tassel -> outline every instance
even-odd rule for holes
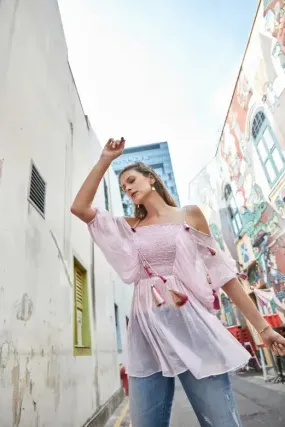
[[[167,281],[167,279],[166,279],[162,276],[158,276],[163,282],[164,283],[168,282]]]
[[[152,276],[152,272],[150,270],[147,266],[144,266],[144,268],[148,276],[151,277]]]
[[[156,306],[158,306],[158,307],[164,304],[165,302],[165,301],[160,293],[153,284],[152,286],[152,290],[153,298],[155,302]]]
[[[248,279],[248,275],[245,273],[239,273],[237,274],[238,276],[239,277],[243,280],[247,280]]]
[[[216,251],[212,248],[208,247],[208,249],[212,256],[215,256],[216,255]]]
[[[213,291],[214,300],[213,305],[214,310],[215,310],[219,311],[221,307],[220,306],[220,302],[217,294],[216,291]]]
[[[182,306],[188,301],[188,297],[184,294],[181,293],[177,291],[175,291],[169,288],[170,289],[168,289],[172,297],[173,301],[175,305],[175,306],[180,307]]]
[[[190,226],[185,222],[184,223],[184,228],[187,232],[188,231],[190,230]]]
[[[212,284],[211,277],[210,278],[209,274],[207,274],[207,280],[209,284]]]

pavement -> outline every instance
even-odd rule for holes
[[[269,382],[265,382],[262,376],[245,374],[231,375],[232,385],[241,416],[243,427],[285,427],[285,384],[274,384]],[[191,407],[179,382],[177,380],[173,408],[172,412],[171,427],[201,427]],[[108,422],[105,427],[132,427],[129,412],[129,403],[127,397],[122,404],[113,415]]]

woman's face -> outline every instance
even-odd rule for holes
[[[135,204],[142,204],[145,199],[150,193],[152,191],[151,187],[154,180],[151,176],[147,177],[140,173],[135,170],[128,170],[121,175],[120,179],[120,183],[123,189],[128,196],[133,202]]]

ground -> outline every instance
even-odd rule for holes
[[[279,384],[265,383],[261,376],[241,374],[232,376],[232,384],[235,396],[240,412],[243,424],[243,427],[285,427],[285,413],[284,409],[285,401],[285,384]],[[171,423],[171,427],[199,427],[199,424],[190,406],[178,381],[177,382],[174,404]],[[106,425],[105,427],[131,427],[130,419],[128,409],[128,400],[126,399]]]

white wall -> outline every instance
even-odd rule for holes
[[[69,211],[72,198],[93,165],[100,152],[100,145],[92,130],[88,128],[68,63],[67,51],[56,0],[1,0],[0,5],[0,159],[4,159],[2,175],[0,179],[0,421],[1,427],[19,426],[24,427],[80,427],[120,386],[118,371],[119,361],[116,350],[113,304],[115,297],[121,307],[120,291],[114,297],[112,272],[99,250],[95,249],[95,273],[92,272],[92,255],[90,238],[85,225],[71,215]],[[73,255],[87,269],[92,337],[92,355],[73,357]],[[47,184],[46,214],[44,219],[27,200],[30,176],[31,160],[33,160]],[[93,275],[95,284],[95,310],[93,305],[91,284]],[[100,204],[104,204],[102,188],[96,200]],[[112,205],[119,204],[118,187],[115,191],[116,199]],[[123,302],[122,313],[128,311],[128,304]]]

